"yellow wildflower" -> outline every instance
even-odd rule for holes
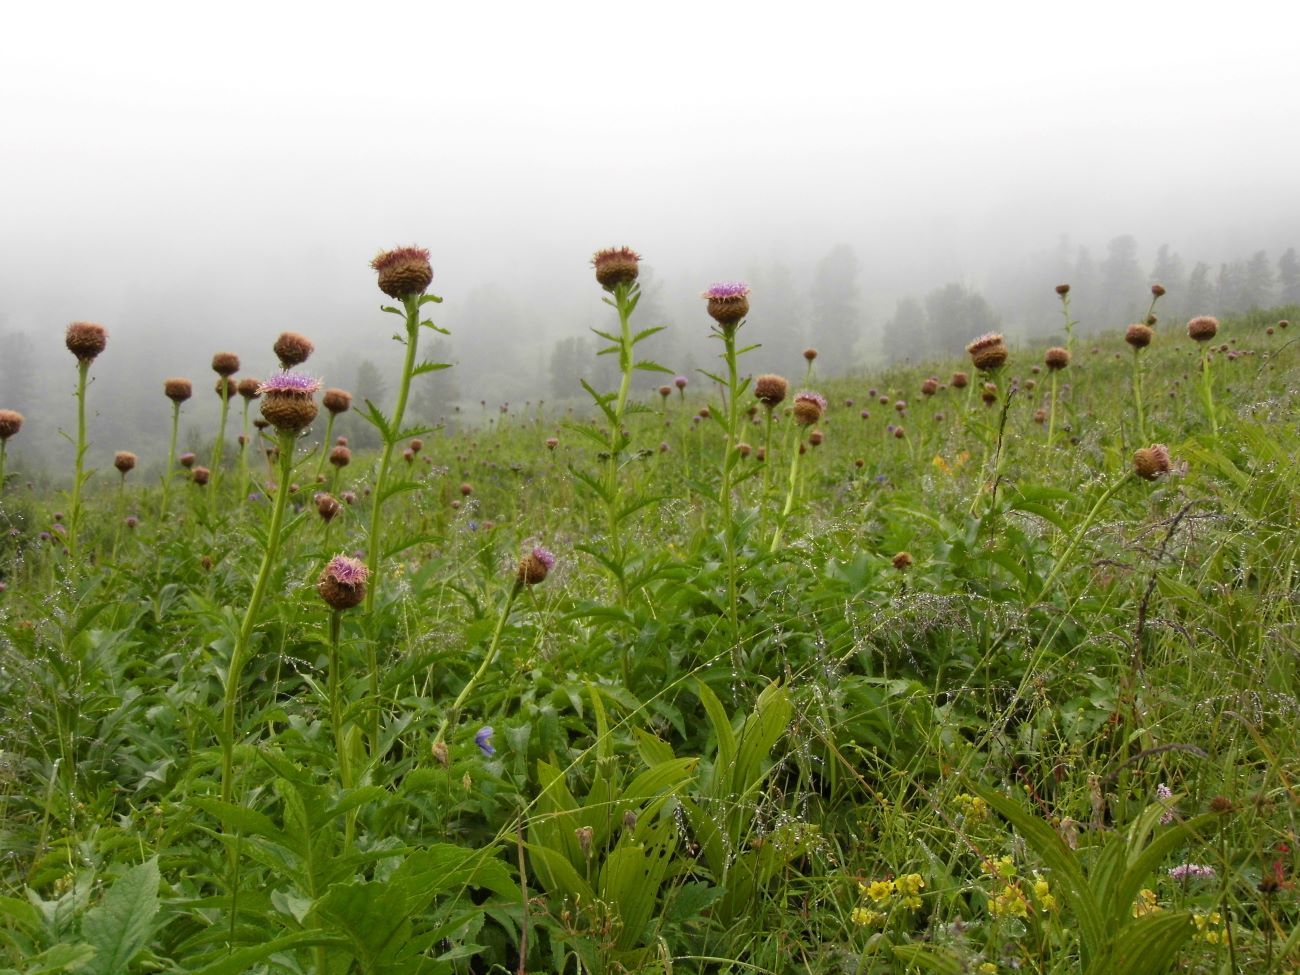
[[[897,890],[900,894],[907,895],[917,895],[925,886],[925,882],[922,876],[918,873],[910,873],[897,878],[894,883]]]
[[[851,914],[851,921],[856,924],[862,926],[875,926],[883,924],[886,919],[887,915],[868,908],[858,907],[853,910]]]
[[[1028,904],[1026,898],[1019,888],[1011,884],[1007,884],[989,903],[990,914],[995,918],[1010,917],[1026,918],[1028,914]]]
[[[866,887],[865,892],[872,900],[878,904],[883,903],[891,897],[895,890],[895,885],[892,881],[882,880],[873,881],[873,882]]]
[[[1134,918],[1142,917],[1147,915],[1161,912],[1163,908],[1159,905],[1156,893],[1148,888],[1143,888],[1139,893],[1133,905],[1131,913]]]
[[[995,963],[989,962],[984,962],[979,966],[978,971],[982,975],[996,975],[998,969]]]
[[[1049,912],[1056,910],[1057,906],[1056,898],[1050,891],[1050,887],[1047,880],[1036,874],[1033,887],[1035,897],[1041,910]]]

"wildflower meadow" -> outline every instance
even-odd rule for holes
[[[458,427],[412,422],[411,397],[449,368],[428,352],[444,337],[429,251],[405,246],[376,256],[375,340],[401,343],[402,365],[382,403],[364,400],[317,373],[313,336],[289,330],[252,349],[198,348],[188,376],[150,375],[148,362],[130,364],[171,424],[166,442],[115,443],[112,467],[95,468],[96,372],[114,359],[113,323],[52,324],[48,341],[65,343],[76,412],[71,468],[34,480],[15,458],[26,418],[0,399],[0,975],[217,975],[759,973],[1220,973],[1300,971],[1300,741],[1300,443],[1299,307],[1166,321],[1157,283],[1143,321],[1074,322],[1069,284],[1041,283],[1061,309],[1051,342],[1023,346],[994,333],[971,336],[965,355],[848,375],[814,349],[789,348],[786,375],[750,370],[745,317],[764,297],[739,280],[702,285],[696,329],[716,339],[713,365],[686,375],[655,351],[664,324],[638,315],[640,255],[627,246],[596,252],[591,297],[608,305],[600,352],[619,364],[613,388],[584,387],[585,409],[516,408]],[[189,404],[216,395],[220,417],[194,451],[177,442]],[[374,428],[376,448],[357,448],[335,429],[349,414]]]

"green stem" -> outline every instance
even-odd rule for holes
[[[610,422],[606,476],[606,506],[608,541],[612,559],[620,568],[618,582],[623,603],[627,601],[626,583],[622,573],[623,557],[619,524],[620,498],[618,474],[620,457],[622,453],[624,416],[633,372],[633,345],[630,321],[632,299],[636,293],[636,284],[617,284],[613,294],[620,325],[620,338],[619,353],[621,380]]]
[[[233,756],[235,729],[235,708],[242,671],[247,661],[248,649],[260,606],[264,598],[277,556],[292,476],[295,439],[293,434],[281,432],[280,437],[280,478],[273,507],[266,548],[232,653],[224,691],[222,738],[223,757],[221,798],[223,802],[229,803],[233,794]]]
[[[1049,419],[1047,435],[1047,445],[1051,446],[1054,439],[1055,420],[1056,414],[1058,390],[1058,370],[1052,368],[1050,377],[1051,383],[1049,413]]]
[[[322,452],[318,465],[316,474],[318,480],[323,473],[331,450],[332,442],[332,434],[335,418],[335,414],[332,411],[327,418],[327,424],[324,436]]]
[[[211,491],[214,496],[217,492],[220,482],[224,443],[229,407],[229,383],[227,377],[221,376],[219,380],[219,387],[221,406],[218,435],[213,447],[212,460]]]
[[[5,478],[6,441],[0,439],[0,494],[4,492]]]
[[[68,547],[70,564],[76,562],[78,547],[78,539],[81,516],[81,490],[84,477],[84,457],[87,450],[85,408],[87,376],[91,361],[78,359],[78,385],[76,394],[78,407],[78,426],[75,465],[75,473],[70,508]]]
[[[351,788],[352,782],[346,747],[346,736],[343,724],[341,694],[340,644],[342,610],[332,610],[330,616],[330,669],[328,682],[331,716],[331,724],[334,734],[341,784],[344,789]]]
[[[242,429],[240,445],[237,488],[240,508],[243,508],[247,500],[248,490],[248,476],[247,455],[249,444],[249,413],[251,401],[247,398],[243,400],[242,417]]]
[[[403,299],[406,315],[406,353],[399,387],[397,403],[391,420],[390,435],[385,437],[379,470],[374,487],[367,556],[370,584],[366,593],[364,610],[367,615],[372,613],[379,580],[378,572],[382,556],[381,519],[383,495],[391,465],[392,458],[404,415],[415,365],[420,315],[420,295],[412,295]]]
[[[1146,437],[1142,391],[1142,366],[1141,351],[1135,348],[1134,353],[1133,380],[1133,392],[1136,410],[1137,428],[1137,441],[1139,446],[1146,444]]]
[[[797,490],[802,441],[802,437],[796,437],[796,443],[793,452],[788,482],[787,497],[770,545],[769,551],[774,553],[779,547],[786,522],[793,509]]]
[[[1039,594],[1040,601],[1048,592],[1052,584],[1064,568],[1103,506],[1133,475],[1133,471],[1128,471],[1111,485],[1099,498],[1075,532],[1067,549],[1056,562],[1052,571],[1044,582]]]
[[[739,673],[742,663],[738,614],[736,536],[734,520],[732,488],[732,473],[736,458],[736,432],[738,424],[738,378],[735,333],[737,324],[722,329],[728,373],[727,401],[726,405],[727,430],[721,470],[721,501],[723,512],[724,547],[727,563],[728,615],[731,634],[732,660],[734,670]]]
[[[1219,435],[1219,431],[1216,412],[1213,397],[1212,382],[1208,343],[1202,343],[1202,386],[1205,405],[1211,424],[1213,436],[1217,439]]]
[[[163,480],[163,487],[159,518],[159,526],[165,522],[168,510],[168,504],[171,482],[175,473],[176,451],[180,406],[179,402],[173,401],[171,432],[169,450]]]
[[[444,741],[448,730],[454,730],[460,711],[474,689],[486,673],[496,658],[499,649],[500,639],[514,602],[524,585],[521,580],[516,579],[512,585],[496,625],[487,651],[479,667],[458,695],[438,727],[433,744],[435,748]]]

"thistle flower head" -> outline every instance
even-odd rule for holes
[[[318,515],[328,524],[338,514],[341,509],[341,505],[339,501],[331,495],[327,493],[320,493],[315,498],[315,502]]]
[[[1063,297],[1069,294],[1070,286],[1067,282],[1062,284],[1058,284],[1055,288],[1056,294]]]
[[[827,400],[818,393],[810,391],[803,391],[795,395],[793,406],[793,412],[796,422],[802,426],[811,426],[818,422],[826,412],[827,406]]]
[[[774,374],[763,374],[756,378],[754,386],[754,396],[770,410],[784,401],[789,389],[788,381],[782,376]]]
[[[91,362],[106,348],[107,333],[105,328],[101,325],[89,322],[73,322],[68,326],[65,337],[66,346],[80,362]]]
[[[134,453],[127,451],[119,451],[115,453],[114,461],[114,465],[116,469],[124,475],[128,473],[135,468],[137,461],[137,457]]]
[[[285,370],[270,377],[258,387],[263,396],[261,410],[264,417],[281,432],[297,433],[305,429],[317,415],[317,409],[313,396],[321,387],[321,380],[306,375]]]
[[[1157,298],[1161,297],[1166,294],[1166,288],[1161,284],[1155,283],[1151,285],[1151,292],[1154,297]]]
[[[344,390],[336,388],[326,388],[323,394],[322,403],[331,414],[337,415],[345,412],[350,409],[352,398],[350,393]]]
[[[381,252],[369,263],[378,274],[379,289],[391,297],[399,300],[424,293],[433,278],[429,250],[412,246]]]
[[[1151,446],[1138,449],[1133,456],[1134,471],[1141,477],[1152,482],[1162,475],[1169,473],[1172,468],[1171,458],[1167,447],[1162,444],[1152,444]]]
[[[300,333],[287,331],[280,334],[273,346],[273,350],[279,359],[283,368],[287,369],[303,363],[310,357],[314,350],[313,342]]]
[[[961,389],[966,387],[969,382],[969,377],[967,373],[961,371],[957,371],[952,374],[950,381],[951,386],[956,389]]]
[[[22,413],[12,410],[0,409],[0,442],[6,441],[19,432],[25,419]]]
[[[238,355],[228,352],[218,352],[212,357],[211,367],[219,376],[228,377],[238,372],[241,364]]]
[[[1052,347],[1047,350],[1043,361],[1049,370],[1056,371],[1066,368],[1070,362],[1070,353],[1066,348],[1060,347]]]
[[[556,562],[555,556],[548,550],[539,546],[534,548],[520,561],[518,569],[518,579],[521,584],[532,586],[543,581],[554,567]]]
[[[814,361],[818,356],[818,352],[815,348],[809,347],[804,350],[802,354],[806,361],[810,363]]]
[[[192,479],[195,484],[201,487],[207,485],[210,479],[211,472],[209,468],[202,466],[197,466],[192,469]]]
[[[937,393],[940,385],[937,377],[929,377],[922,382],[921,391],[924,396],[932,396]]]
[[[891,560],[893,567],[901,572],[907,569],[913,565],[914,559],[910,552],[904,550],[895,554]]]
[[[674,379],[674,384],[678,390],[683,390],[688,384],[688,378],[683,375],[677,375]]]
[[[178,461],[183,468],[192,468],[196,460],[196,455],[192,452],[184,452],[178,456]]]
[[[708,302],[707,309],[710,316],[726,331],[733,330],[749,311],[749,300],[750,288],[744,282],[719,282],[712,285],[700,295]]]
[[[178,405],[191,398],[193,390],[191,380],[183,378],[169,378],[164,381],[164,391],[166,396]]]
[[[1218,331],[1219,321],[1211,316],[1198,316],[1188,322],[1187,329],[1189,337],[1198,342],[1205,342],[1214,338]]]
[[[214,386],[214,389],[218,396],[228,402],[236,396],[238,392],[238,383],[233,378],[223,376],[218,378]]]
[[[237,392],[245,401],[250,401],[259,397],[261,381],[255,378],[250,377],[246,377],[240,380],[237,386]]]
[[[341,554],[335,556],[325,565],[317,584],[317,590],[322,599],[334,610],[345,610],[356,606],[364,599],[369,571],[363,561]]]
[[[1003,336],[999,333],[990,332],[979,336],[968,345],[966,350],[976,368],[981,371],[995,371],[1003,366],[1007,359],[1008,355]]]
[[[1127,327],[1125,335],[1125,342],[1135,349],[1142,349],[1150,345],[1154,335],[1154,330],[1148,325],[1141,323],[1134,323]]]
[[[619,284],[630,284],[638,278],[640,255],[623,245],[622,247],[601,249],[594,254],[591,260],[599,284],[608,291],[613,291]]]

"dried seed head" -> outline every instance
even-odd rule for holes
[[[672,393],[672,387],[669,385],[662,385],[658,388],[658,392],[663,398],[667,398]]]
[[[1033,419],[1036,424],[1042,425],[1048,420],[1048,413],[1046,409],[1038,408],[1033,415]]]
[[[226,377],[232,376],[240,370],[240,359],[236,354],[228,352],[219,352],[213,355],[211,367],[219,376]]]
[[[952,374],[950,381],[951,386],[956,389],[961,389],[966,387],[969,382],[969,377],[966,372],[957,371]]]
[[[268,421],[262,418],[255,418],[253,421],[255,428],[260,431],[264,431],[271,425]]]
[[[521,561],[518,568],[518,579],[520,583],[531,586],[544,581],[549,573],[554,567],[556,560],[554,554],[539,546],[532,549]]]
[[[891,560],[894,568],[900,571],[904,571],[913,565],[914,561],[913,556],[908,552],[904,550],[895,554]]]
[[[183,468],[192,468],[196,460],[196,455],[192,452],[185,452],[178,456],[178,461]]]
[[[784,377],[773,374],[762,374],[756,378],[754,388],[755,397],[770,410],[784,401],[788,391],[788,382]]]
[[[115,453],[114,461],[114,465],[116,469],[124,475],[130,472],[135,468],[137,461],[137,457],[134,453],[127,451],[119,451]]]
[[[323,391],[322,404],[332,414],[337,415],[345,412],[350,409],[352,397],[350,393],[344,390],[336,388],[328,388]]]
[[[361,603],[365,596],[368,570],[364,563],[359,560],[340,554],[332,558],[325,566],[318,580],[317,589],[319,595],[332,609],[340,611],[352,608]]]
[[[424,293],[433,277],[428,250],[416,247],[405,247],[379,253],[370,263],[372,268],[378,272],[378,283],[380,290],[391,297],[399,300]]]
[[[246,401],[252,401],[260,396],[259,388],[261,384],[260,380],[250,377],[246,377],[238,382],[237,391],[240,396]]]
[[[1172,468],[1170,455],[1166,446],[1161,444],[1152,444],[1151,446],[1138,449],[1133,456],[1134,471],[1141,477],[1152,482],[1162,475],[1167,474]]]
[[[929,377],[922,382],[921,387],[921,394],[928,397],[934,395],[938,392],[940,384],[937,377]]]
[[[750,456],[753,448],[748,442],[738,442],[736,445],[736,451],[742,458],[746,458]]]
[[[1067,296],[1070,290],[1070,285],[1068,284],[1060,284],[1056,286],[1055,291],[1059,296]]]
[[[1127,327],[1125,335],[1125,342],[1135,349],[1141,349],[1149,346],[1154,336],[1154,330],[1148,325],[1141,323],[1134,323]]]
[[[424,443],[422,439],[418,438],[412,438],[408,445],[413,452],[417,454],[422,450]]]
[[[1166,290],[1163,285],[1156,283],[1151,285],[1151,292],[1154,297],[1158,298],[1166,294]]]
[[[238,384],[233,378],[227,377],[219,377],[214,386],[214,390],[220,398],[224,398],[228,402],[238,394]]]
[[[66,346],[77,358],[81,362],[91,362],[106,348],[107,333],[105,328],[101,325],[89,322],[74,322],[67,327],[65,339]]]
[[[817,429],[813,429],[808,436],[808,441],[810,445],[815,447],[819,446],[824,442],[825,436],[821,430]]]
[[[192,479],[195,484],[199,486],[203,486],[207,485],[210,479],[210,470],[202,466],[193,467],[192,474]]]
[[[608,291],[612,291],[620,284],[630,284],[638,278],[640,256],[629,248],[625,246],[614,248],[606,248],[595,253],[591,260],[599,284]]]
[[[6,441],[19,432],[25,419],[22,413],[12,410],[0,409],[0,442]]]
[[[1052,347],[1047,350],[1043,361],[1049,370],[1056,371],[1066,368],[1069,364],[1070,360],[1070,354],[1067,349],[1060,347]]]
[[[279,336],[273,346],[273,350],[278,357],[283,368],[287,369],[303,363],[310,357],[314,350],[314,345],[309,339],[299,333],[285,331]]]
[[[545,444],[548,450],[554,451],[559,444],[558,438],[554,437],[550,437],[546,439]]]
[[[817,359],[818,353],[815,348],[809,347],[804,350],[802,354],[806,361],[810,363]]]
[[[340,502],[330,494],[326,493],[321,493],[316,496],[315,501],[318,514],[327,524],[338,514],[341,509]]]
[[[165,395],[175,403],[179,404],[191,398],[193,390],[191,380],[183,378],[167,378],[164,383]]]
[[[1187,330],[1189,337],[1198,342],[1205,342],[1214,338],[1218,331],[1219,323],[1217,319],[1211,316],[1199,316],[1188,321]]]

